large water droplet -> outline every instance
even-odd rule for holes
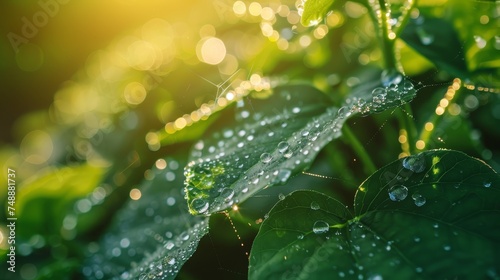
[[[425,159],[424,154],[416,154],[418,155],[414,155],[404,158],[402,163],[403,167],[416,173],[420,173],[424,171],[426,167],[425,164]]]
[[[197,212],[198,213],[202,214],[206,212],[207,212],[208,208],[209,208],[209,204],[205,199],[201,198],[197,198],[193,200],[190,205],[191,209]]]
[[[283,153],[287,151],[289,147],[289,144],[285,141],[281,141],[281,142],[277,144],[279,145],[277,147],[279,152],[282,153]]]
[[[349,109],[348,107],[345,106],[341,107],[338,111],[338,117],[342,119],[350,116],[352,113]]]
[[[392,201],[396,201],[398,202],[403,200],[407,197],[408,193],[408,188],[402,185],[397,185],[390,187],[388,190],[389,197]]]
[[[261,162],[265,163],[269,163],[272,159],[272,156],[268,153],[262,153],[260,157]]]
[[[412,195],[412,199],[414,200],[415,205],[419,207],[423,206],[426,202],[426,198],[421,195],[417,193],[416,193]]]
[[[227,201],[231,200],[234,195],[234,190],[233,190],[229,188],[224,188],[221,192],[221,196],[223,197],[225,201]]]
[[[315,201],[313,201],[310,206],[312,210],[318,210],[320,209],[320,205]]]
[[[327,222],[320,220],[319,220],[315,222],[313,226],[313,232],[316,234],[321,234],[325,233],[329,231],[329,225]]]
[[[389,70],[384,70],[381,75],[381,80],[383,86],[388,87],[391,85],[399,85],[403,79],[403,75],[395,69],[391,69]]]

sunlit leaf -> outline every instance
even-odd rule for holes
[[[451,23],[443,19],[436,18],[421,15],[419,18],[409,21],[401,34],[401,38],[411,47],[435,64],[436,67],[446,71],[452,75],[461,78],[467,78],[469,75],[462,44],[455,29]]]
[[[328,279],[345,277],[356,279],[390,279],[394,278],[415,279],[498,278],[500,237],[497,233],[500,229],[500,176],[483,162],[456,151],[434,150],[395,161],[377,171],[358,187],[352,215],[339,201],[314,191],[297,191],[276,204],[262,225],[253,245],[250,260],[250,279]]]
[[[222,116],[225,125],[216,127],[215,131],[209,131],[209,136],[195,144],[191,157],[191,161],[185,170],[188,203],[192,214],[207,214],[223,210],[243,201],[263,188],[286,183],[289,177],[307,168],[321,149],[328,143],[341,135],[341,128],[347,119],[359,113],[367,114],[395,107],[411,100],[416,95],[412,84],[401,76],[385,73],[382,79],[389,87],[382,87],[379,77],[371,82],[363,83],[351,93],[341,108],[334,107],[326,96],[313,87],[306,85],[281,86],[276,88],[271,96],[266,99],[253,99],[239,102],[235,114],[236,122],[229,121]]]
[[[131,200],[117,215],[111,226],[101,239],[99,251],[91,253],[83,272],[89,279],[153,279],[174,279],[183,264],[189,259],[196,249],[199,241],[208,231],[208,219],[204,217],[197,217],[190,215],[184,200],[182,190],[182,169],[183,163],[168,157],[165,161],[166,167],[159,165],[163,169],[153,168],[154,178],[143,182],[138,190],[131,191],[131,197],[138,200]]]
[[[64,216],[69,207],[73,204],[76,199],[83,197],[95,189],[104,174],[104,169],[86,164],[79,165],[81,166],[65,167],[51,170],[39,177],[35,175],[23,184],[19,186],[17,195],[14,207],[16,210],[16,215],[25,222],[19,225],[17,232],[20,236],[29,237],[35,232],[40,233],[47,233],[58,234],[61,227]]]
[[[305,26],[310,26],[317,25],[327,14],[331,9],[331,7],[335,0],[308,0],[304,1],[302,14],[301,23]]]

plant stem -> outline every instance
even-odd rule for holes
[[[408,145],[408,149],[402,151],[408,154],[413,154],[416,152],[416,148],[415,144],[417,140],[417,129],[414,122],[413,117],[412,110],[409,103],[406,103],[400,111],[397,117],[400,127],[404,129],[406,132],[407,141]]]
[[[400,34],[401,34],[410,18],[410,13],[413,8],[416,7],[418,1],[416,0],[408,0],[409,4],[403,11],[402,15],[400,16],[400,20],[398,20],[398,22],[395,27],[395,33],[398,38]]]
[[[354,150],[361,160],[365,170],[366,171],[370,174],[373,174],[377,169],[375,165],[366,151],[362,144],[361,144],[357,138],[347,125],[343,124],[345,125],[342,128],[342,132],[345,136],[348,143]]]
[[[398,69],[397,61],[396,61],[394,48],[395,44],[395,34],[391,34],[391,31],[388,18],[388,15],[390,15],[390,10],[385,0],[378,0],[379,6],[379,11],[375,10],[377,17],[379,29],[379,40],[380,40],[386,69]]]

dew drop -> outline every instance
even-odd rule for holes
[[[381,87],[378,87],[372,90],[372,96],[385,96],[386,94],[386,89]]]
[[[419,207],[423,206],[426,202],[426,198],[419,194],[416,193],[412,195],[412,199],[414,200],[415,205]]]
[[[484,181],[483,186],[487,188],[491,187],[491,184],[493,183],[489,182],[485,182]]]
[[[312,210],[318,210],[320,209],[320,205],[315,201],[313,201],[310,206]]]
[[[418,27],[416,30],[416,32],[419,38],[421,43],[424,45],[429,45],[433,43],[434,41],[434,36],[425,31],[422,27]]]
[[[287,169],[279,169],[281,170],[274,172],[276,173],[275,176],[272,181],[273,184],[283,184],[287,182],[291,175],[291,170]]]
[[[201,214],[207,212],[208,208],[209,208],[209,204],[205,199],[201,198],[196,198],[191,202],[190,207],[192,209],[196,212]]]
[[[351,111],[345,106],[341,107],[338,111],[338,117],[342,119],[343,119],[350,116],[351,115]]]
[[[277,144],[279,145],[277,147],[279,152],[281,153],[285,153],[288,149],[289,148],[289,144],[285,141],[281,141],[281,142]]]
[[[389,198],[393,201],[394,201],[398,202],[403,200],[407,197],[408,193],[408,188],[402,185],[395,185],[388,189]]]
[[[291,158],[293,154],[294,153],[290,150],[288,151],[287,152],[283,154],[283,157],[287,158]]]
[[[262,153],[260,157],[261,162],[264,163],[268,163],[272,160],[272,156],[268,153]]]
[[[298,107],[294,107],[292,110],[292,112],[296,114],[300,112],[302,110]]]
[[[405,157],[403,160],[403,167],[416,173],[420,173],[424,171],[425,169],[425,159],[424,154],[418,154],[413,156]]]
[[[327,222],[320,220],[319,220],[315,222],[313,226],[313,232],[316,234],[321,234],[325,233],[329,231],[329,225]]]
[[[181,240],[185,241],[189,240],[190,237],[188,232],[187,231],[183,231],[185,232],[182,232],[179,236]]]
[[[279,200],[284,200],[285,199],[285,195],[281,193],[278,195]]]
[[[225,201],[227,201],[231,200],[234,195],[234,191],[232,189],[228,188],[224,188],[221,192],[221,196],[223,197]]]
[[[381,80],[383,86],[388,87],[391,85],[399,85],[403,79],[403,75],[400,73],[395,69],[392,69],[388,70],[384,70],[381,75]]]
[[[446,245],[442,248],[446,251],[450,251],[451,250],[451,246],[447,245]]]

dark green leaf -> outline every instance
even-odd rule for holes
[[[298,191],[291,194],[273,208],[264,222],[253,244],[250,260],[250,279],[327,279],[347,277],[351,279],[393,279],[470,279],[498,278],[500,263],[500,208],[500,176],[483,162],[456,151],[434,150],[396,161],[380,169],[367,179],[359,188],[355,198],[354,217],[339,202],[320,193],[309,191]]]
[[[236,109],[237,123],[228,122],[227,117],[223,118],[225,128],[219,128],[209,136],[195,144],[191,157],[191,161],[185,169],[188,203],[192,214],[207,214],[223,210],[243,201],[263,188],[286,183],[289,177],[307,168],[321,149],[333,139],[340,137],[342,126],[347,119],[358,113],[368,114],[397,106],[412,99],[415,93],[413,85],[399,76],[395,79],[393,74],[385,74],[383,81],[395,81],[401,86],[394,85],[380,88],[380,79],[362,85],[353,91],[351,95],[340,109],[334,107],[326,96],[313,87],[306,85],[282,86],[276,88],[271,96],[266,99],[252,99],[246,102],[240,101]],[[371,96],[374,87],[378,90]]]
[[[424,16],[423,16],[409,22],[402,32],[401,37],[406,43],[435,64],[437,68],[447,71],[452,75],[461,78],[467,78],[469,74],[463,50],[461,42],[452,24],[443,19]]]
[[[182,167],[184,163],[171,158],[166,158],[167,167],[163,169],[153,168],[151,171],[155,178],[143,182],[140,188],[140,199],[130,201],[117,215],[110,228],[100,241],[100,248],[98,252],[92,252],[83,273],[90,279],[144,279],[174,279],[183,264],[189,259],[196,249],[199,241],[208,231],[208,218],[202,217],[196,217],[189,214],[182,192]]]

